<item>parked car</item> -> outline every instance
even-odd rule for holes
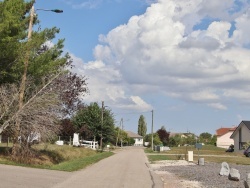
[[[244,154],[246,157],[250,157],[250,145],[244,152]]]
[[[228,149],[227,148],[226,152],[234,152],[234,145],[230,145]]]

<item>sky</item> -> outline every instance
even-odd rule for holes
[[[106,108],[112,109],[116,120],[116,126],[123,124],[124,129],[137,133],[139,116],[144,115],[147,125],[147,132],[156,131],[163,126],[170,132],[190,132],[198,135],[204,132],[215,134],[217,128],[238,126],[242,120],[250,120],[250,8],[250,0],[115,0],[36,0],[35,8],[52,9],[63,9],[63,14],[37,10],[41,28],[59,27],[60,31],[56,39],[65,38],[65,52],[69,52],[74,61],[74,72],[87,78],[89,93],[81,98],[84,103],[98,102],[99,106],[103,100]]]

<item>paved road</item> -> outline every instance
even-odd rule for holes
[[[142,148],[133,147],[124,149],[116,154],[82,170],[73,173],[45,170],[27,168],[10,166],[4,165],[0,165],[0,187],[13,188],[58,188],[163,188],[163,183],[159,177],[147,167],[147,158]]]

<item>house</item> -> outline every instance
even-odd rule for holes
[[[217,141],[216,142],[216,146],[222,148],[229,148],[230,145],[234,145],[234,140],[231,138],[230,137],[234,131],[235,131],[236,127],[231,127],[227,128],[220,128],[216,130]]]
[[[234,140],[234,150],[237,151],[243,150],[244,148],[243,149],[244,144],[250,141],[250,121],[242,121],[235,130],[230,137],[230,138]]]
[[[143,137],[137,134],[130,131],[126,131],[126,132],[128,135],[128,137],[133,138],[135,141],[134,146],[143,146]]]
[[[181,136],[179,137],[183,138],[194,137],[195,139],[199,137],[192,133],[187,132],[189,133],[172,133],[171,131],[169,137]]]

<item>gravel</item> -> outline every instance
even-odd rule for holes
[[[205,163],[205,165],[173,165],[164,165],[158,166],[160,167],[154,170],[161,171],[166,171],[176,175],[177,176],[182,179],[201,182],[204,188],[245,188],[244,183],[246,179],[248,173],[250,173],[250,166],[246,165],[239,165],[229,164],[229,167],[232,168],[239,170],[240,176],[240,181],[235,181],[229,180],[227,176],[220,176],[219,173],[221,168],[221,164],[217,163]]]

